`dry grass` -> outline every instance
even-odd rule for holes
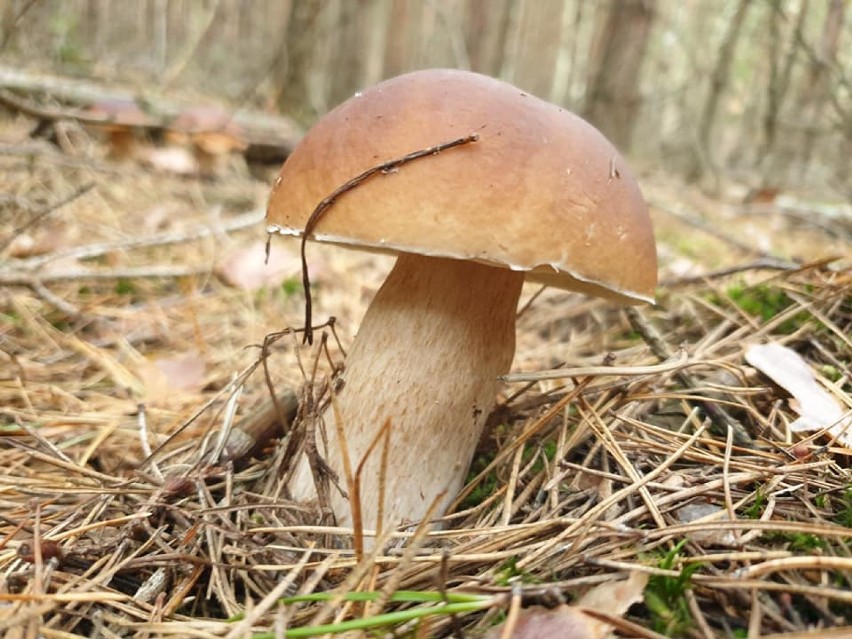
[[[397,624],[398,636],[477,636],[507,613],[513,593],[524,604],[568,601],[590,587],[640,570],[651,575],[644,605],[635,606],[619,631],[626,636],[767,636],[843,626],[852,611],[852,499],[848,450],[818,433],[800,443],[787,427],[796,417],[782,392],[743,363],[744,344],[777,340],[802,354],[838,401],[851,408],[852,275],[837,264],[816,261],[793,271],[757,270],[678,284],[684,245],[692,263],[707,270],[757,259],[656,210],[666,281],[658,306],[641,314],[674,352],[685,348],[686,361],[663,367],[623,310],[561,292],[528,290],[520,321],[516,372],[570,365],[570,378],[509,384],[464,494],[440,527],[395,533],[384,551],[358,559],[351,553],[352,532],[318,525],[316,513],[284,499],[285,443],[269,444],[256,459],[239,465],[209,462],[215,431],[228,423],[228,398],[242,381],[236,423],[268,394],[262,370],[236,379],[257,361],[265,334],[300,322],[301,297],[283,287],[251,294],[226,287],[212,272],[229,248],[263,231],[260,225],[230,235],[222,230],[239,215],[262,206],[266,185],[242,177],[214,185],[150,175],[135,167],[101,167],[51,154],[31,158],[2,157],[3,190],[29,209],[5,207],[0,242],[36,210],[92,182],[93,188],[31,229],[34,240],[50,242],[49,254],[92,242],[119,246],[85,262],[45,263],[26,280],[0,288],[0,627],[7,637],[242,637],[412,608],[390,599],[396,590],[483,594],[471,608]],[[335,315],[345,344],[388,263],[378,258],[309,246],[317,289],[316,318]],[[286,336],[269,349],[273,382],[319,392],[329,371],[325,356]],[[784,226],[779,257],[813,259],[848,249],[847,238]],[[753,438],[753,445],[738,443],[710,419],[719,406]],[[140,248],[125,243],[162,233],[196,236],[193,241]],[[159,363],[181,356],[202,363],[202,372],[164,373]],[[279,605],[281,596],[315,592],[341,594],[333,601]],[[84,266],[103,274],[61,281],[57,273]],[[343,601],[344,592],[380,592],[371,604]],[[653,199],[684,206],[652,178]],[[813,240],[786,250],[792,232]],[[24,263],[6,259],[0,274],[22,269]],[[154,267],[172,269],[182,277],[154,277]],[[651,366],[650,372],[632,375],[618,367]],[[730,203],[722,217],[737,221]],[[342,358],[331,339],[331,360]],[[773,226],[785,220],[766,214]]]

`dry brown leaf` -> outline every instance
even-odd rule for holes
[[[583,607],[601,611],[616,616],[621,616],[626,613],[630,606],[643,600],[643,593],[648,580],[648,574],[640,572],[632,572],[626,580],[620,580],[603,583],[589,590],[578,600],[577,605]]]
[[[41,229],[33,233],[26,232],[18,234],[12,241],[6,249],[6,253],[9,257],[20,258],[30,257],[47,253],[62,248],[66,245],[66,239],[62,229],[57,226],[53,226],[46,229]]]
[[[587,615],[576,607],[565,605],[552,609],[534,607],[521,611],[509,638],[514,639],[604,639],[610,627],[603,623]],[[501,624],[492,628],[486,636],[486,639],[502,639],[505,624]],[[601,634],[601,626],[606,626],[606,631]]]
[[[255,241],[229,253],[221,264],[215,268],[217,274],[229,285],[244,290],[255,290],[265,287],[277,286],[286,279],[298,277],[301,269],[301,262],[297,253],[281,243],[277,243],[273,246],[267,264],[264,241]],[[315,282],[317,274],[312,262],[311,274]]]
[[[578,600],[577,605],[562,605],[553,609],[534,607],[521,611],[511,632],[510,639],[605,639],[611,635],[612,626],[583,612],[583,608],[601,611],[613,616],[621,616],[635,603],[642,601],[643,592],[649,576],[645,573],[633,572],[627,579],[603,583],[589,590]],[[501,639],[506,623],[491,628],[485,639]]]
[[[198,352],[189,352],[168,357],[162,357],[146,361],[137,367],[137,373],[144,386],[144,402],[159,405],[169,405],[173,399],[185,393],[190,393],[200,390],[204,385],[204,378],[206,370],[206,363]]]
[[[190,391],[198,390],[203,386],[206,367],[205,363],[198,353],[188,353],[182,355],[166,358],[159,358],[155,361],[155,365],[165,376],[166,380],[170,387],[177,390]]]

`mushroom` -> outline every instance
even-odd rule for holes
[[[387,161],[476,132],[479,139],[409,163],[367,180],[338,197],[313,230],[311,240],[398,255],[397,261],[369,307],[346,359],[343,387],[334,398],[353,470],[386,422],[390,430],[384,486],[380,485],[381,445],[365,459],[360,478],[360,509],[364,528],[376,530],[416,522],[430,512],[443,513],[462,486],[488,414],[495,405],[500,376],[508,372],[514,356],[516,309],[524,279],[631,304],[652,302],[656,280],[656,249],[647,209],[634,176],[618,152],[594,127],[570,112],[487,76],[456,70],[423,70],[391,79],[353,96],[316,123],[285,163],[271,193],[267,215],[268,233],[300,236],[317,204],[351,178]],[[316,446],[330,467],[342,477],[344,464],[333,410],[325,411],[325,433]],[[294,499],[309,500],[317,495],[309,465],[302,456],[288,485]],[[332,491],[331,506],[340,524],[352,524],[351,506],[341,491]]]
[[[228,157],[232,152],[245,150],[246,144],[242,127],[234,121],[232,115],[217,106],[199,106],[186,109],[171,122],[167,138],[171,142],[177,144],[191,143],[202,177],[218,177],[223,173]]]
[[[109,141],[109,157],[115,160],[122,161],[135,158],[138,152],[138,143],[140,132],[152,127],[153,121],[146,112],[142,110],[136,101],[128,99],[104,99],[93,104],[84,112],[88,116],[102,120],[89,125],[94,129],[104,133]]]

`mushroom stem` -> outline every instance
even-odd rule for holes
[[[442,514],[462,486],[488,414],[495,404],[499,376],[508,372],[514,355],[516,309],[524,278],[523,273],[467,261],[402,254],[370,305],[346,361],[343,386],[336,399],[342,420],[352,468],[356,467],[387,419],[391,425],[385,484],[382,529],[420,520],[440,495],[437,512]],[[360,508],[364,528],[376,530],[379,507],[381,446],[377,446],[364,464],[360,479]],[[344,486],[343,462],[331,409],[324,415],[327,449],[318,441],[319,452],[339,475]],[[314,483],[306,459],[302,459],[290,484],[291,495],[300,501],[316,498]],[[351,506],[335,489],[330,502],[339,524],[352,525]]]

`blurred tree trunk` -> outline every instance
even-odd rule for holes
[[[852,109],[840,107],[832,93],[831,72],[836,66],[841,34],[847,7],[847,0],[831,0],[825,19],[820,40],[815,51],[809,50],[811,58],[798,100],[797,111],[801,120],[805,124],[801,155],[802,169],[799,174],[803,179],[809,167],[820,131],[826,106],[833,104],[841,123],[841,130],[845,135],[848,143],[852,137]],[[801,38],[798,44],[806,46]],[[849,162],[847,157],[847,175]]]
[[[583,18],[583,9],[585,4],[582,0],[575,2],[572,10],[572,3],[568,0],[564,0],[560,20],[560,34],[552,84],[548,100],[557,104],[567,104],[571,93],[576,65],[578,36]]]
[[[109,22],[109,11],[110,3],[100,0],[87,0],[84,17],[84,31],[89,53],[95,60],[99,60],[105,53],[105,29]]]
[[[324,0],[293,0],[275,67],[275,88],[276,102],[280,112],[290,116],[303,126],[312,119],[314,114],[311,86],[311,75],[320,15],[324,4]]]
[[[499,70],[496,75],[509,82],[514,82],[518,58],[520,53],[522,17],[524,10],[524,0],[514,0],[508,3],[500,31],[501,46]]]
[[[511,8],[514,3],[510,0],[469,0],[465,23],[465,37],[471,70],[493,76],[499,76],[503,62],[503,55],[507,33],[511,22]]]
[[[369,9],[374,0],[344,0],[334,3],[333,7],[326,1],[326,10],[333,10],[333,36],[328,39],[330,57],[326,64],[321,65],[322,73],[327,84],[324,94],[329,105],[335,105],[352,96],[362,86],[362,77],[364,66],[364,56],[370,29],[369,18]],[[295,0],[294,4],[298,4],[300,0]]]
[[[714,170],[714,165],[712,159],[711,136],[720,100],[728,84],[731,66],[741,30],[742,25],[752,0],[739,0],[736,10],[729,24],[721,45],[718,58],[712,76],[708,95],[705,101],[699,121],[696,146],[693,150],[691,164],[688,168],[686,178],[692,181],[698,180],[707,169]]]
[[[583,115],[599,128],[619,147],[625,150],[629,148],[633,129],[641,104],[639,89],[640,71],[648,44],[656,8],[656,0],[622,0],[599,5],[598,24],[590,55],[586,97]]]
[[[160,74],[167,68],[168,56],[168,0],[155,0],[151,7],[152,17],[152,26],[153,36],[152,41],[157,70]]]
[[[366,36],[367,40],[364,53],[365,57],[362,76],[362,86],[370,86],[380,81],[384,76],[384,60],[390,26],[392,6],[392,0],[373,0],[369,9],[367,26],[368,32]]]
[[[809,0],[803,0],[799,6],[798,16],[782,60],[782,25],[786,20],[782,0],[771,0],[768,8],[769,12],[770,38],[768,55],[770,64],[766,92],[766,104],[762,119],[763,140],[755,159],[755,166],[763,165],[774,149],[777,138],[779,115],[790,86],[792,71],[799,48],[799,44],[809,7]],[[774,167],[770,167],[763,180],[770,179],[774,171]]]
[[[515,79],[519,86],[537,96],[548,97],[553,87],[555,69],[559,54],[559,46],[562,35],[562,17],[564,13],[565,0],[538,0],[527,3],[523,8],[520,24],[519,50],[515,72]]]

